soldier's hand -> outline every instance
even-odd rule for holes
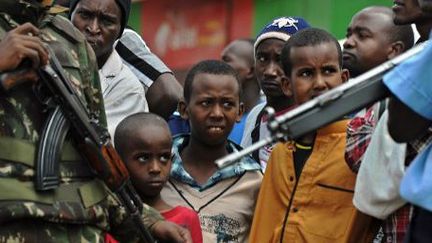
[[[10,31],[6,34],[4,38],[0,43],[0,52],[2,56],[0,59],[0,72],[7,71],[16,69],[25,59],[29,59],[31,62],[31,67],[34,69],[47,64],[48,60],[48,52],[45,48],[43,43],[38,36],[40,31],[36,27],[29,23],[25,23]]]
[[[187,229],[168,221],[159,221],[153,225],[152,230],[153,235],[158,239],[162,241],[180,243],[192,243],[192,239],[190,233]]]

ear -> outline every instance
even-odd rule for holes
[[[253,65],[252,64],[249,68],[249,70],[246,76],[246,79],[249,80],[253,78],[254,78],[255,74],[255,69]]]
[[[397,41],[393,43],[392,43],[389,49],[389,51],[387,57],[389,59],[391,59],[398,55],[402,53],[405,47],[403,42],[401,41]]]
[[[341,71],[341,75],[342,83],[344,83],[350,79],[350,74],[348,69],[342,69]]]
[[[239,103],[239,108],[237,117],[236,118],[236,122],[238,123],[240,122],[242,117],[244,113],[244,103],[242,102]]]
[[[185,102],[184,98],[181,98],[181,99],[178,104],[178,110],[182,119],[187,120],[189,119],[188,109],[186,101]]]
[[[292,84],[291,79],[287,77],[284,75],[281,80],[281,87],[283,92],[285,96],[289,97],[293,97],[293,88]]]

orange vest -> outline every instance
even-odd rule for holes
[[[313,243],[318,242],[322,243],[329,242],[347,242],[356,211],[352,203],[353,193],[355,185],[356,176],[345,163],[344,156],[346,137],[347,120],[336,122],[318,130],[312,152],[305,164],[299,179],[296,178],[291,146],[286,143],[277,144],[271,154],[261,187],[254,216],[249,242],[308,242]]]

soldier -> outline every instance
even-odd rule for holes
[[[0,60],[0,196],[0,242],[104,242],[113,237],[122,242],[137,241],[136,233],[130,223],[124,207],[119,204],[119,200],[97,179],[81,156],[69,135],[66,140],[59,164],[60,170],[60,183],[57,188],[41,192],[34,187],[36,153],[47,116],[46,107],[40,102],[41,94],[35,87],[39,87],[36,69],[48,63],[47,45],[54,51],[74,89],[91,114],[106,128],[106,123],[95,55],[80,32],[65,18],[48,14],[49,1],[35,0],[1,0],[0,5],[0,52],[3,56]],[[176,225],[162,220],[159,214],[149,207],[145,207],[142,213],[144,222],[154,235],[162,240],[171,240],[177,242],[191,242],[189,233]],[[19,72],[19,78],[6,83],[4,77],[12,72]]]

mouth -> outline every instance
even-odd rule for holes
[[[224,131],[224,127],[222,126],[208,126],[208,131],[213,134],[218,134],[223,132]]]
[[[162,187],[164,183],[165,182],[157,180],[155,181],[148,181],[147,184],[152,187]]]
[[[344,51],[343,54],[342,59],[343,57],[343,61],[349,60],[351,59],[355,59],[356,57],[354,54],[347,52]]]
[[[313,99],[327,92],[329,90],[324,90],[326,91],[320,91],[322,92],[315,93],[311,95],[311,99]]]
[[[101,41],[96,38],[91,37],[87,36],[86,35],[86,39],[89,44],[93,47],[98,46],[100,42]]]
[[[263,81],[261,84],[262,88],[264,89],[268,88],[266,89],[271,89],[280,88],[280,84],[277,82],[273,80],[269,81],[271,80],[267,81]]]

